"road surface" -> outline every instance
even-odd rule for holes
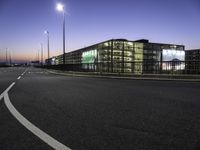
[[[0,93],[3,97],[0,101],[0,149],[3,150],[48,150],[55,149],[54,145],[58,146],[63,145],[63,149],[82,150],[196,150],[200,149],[200,82],[169,81],[123,80],[95,78],[62,76],[51,74],[44,70],[33,68],[17,67],[19,68],[0,68]],[[10,89],[6,89],[13,83],[14,83]]]

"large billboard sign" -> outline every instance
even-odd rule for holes
[[[162,59],[163,57],[162,61],[185,61],[185,51],[181,50],[167,49],[163,49],[162,54]]]
[[[162,54],[162,69],[165,70],[184,70],[185,68],[185,62],[184,64],[185,58],[185,51],[183,50],[167,49],[163,49]]]

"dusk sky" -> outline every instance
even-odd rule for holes
[[[152,42],[169,43],[185,45],[187,49],[200,48],[200,0],[63,0],[59,1],[55,0],[0,0],[0,59],[4,57],[6,47],[11,52],[13,59],[23,60],[27,61],[36,59],[37,50],[40,50],[40,43],[44,43],[44,49],[45,57],[47,54],[47,37],[44,33],[44,30],[48,30],[50,34],[50,52],[51,56],[61,54],[62,52],[62,13],[56,11],[56,3],[61,2],[65,5],[66,13],[66,52],[74,50],[113,38],[124,38],[129,40],[148,39]]]

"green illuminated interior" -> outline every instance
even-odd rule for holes
[[[83,52],[82,55],[82,61],[81,59],[82,63],[94,63],[96,59],[97,55],[97,50],[91,50],[89,51]]]

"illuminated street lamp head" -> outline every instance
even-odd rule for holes
[[[61,12],[65,11],[64,10],[64,5],[60,3],[58,3],[56,9]]]
[[[45,29],[44,34],[48,34],[50,33],[46,30]]]

